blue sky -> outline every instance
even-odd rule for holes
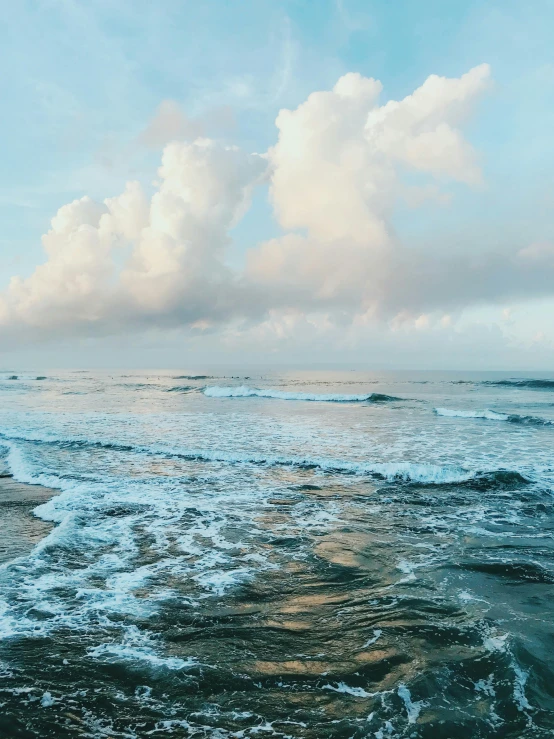
[[[446,207],[398,205],[391,220],[399,239],[446,250],[457,244],[466,251],[492,251],[552,241],[554,218],[554,52],[554,2],[542,0],[527,4],[510,0],[413,1],[305,0],[179,1],[23,0],[5,7],[0,54],[5,73],[2,80],[3,115],[0,120],[3,165],[0,174],[0,288],[4,289],[13,275],[28,277],[45,258],[41,238],[59,207],[85,195],[99,201],[122,192],[128,180],[139,180],[150,193],[161,151],[144,145],[144,134],[163,101],[173,101],[208,137],[234,144],[248,152],[264,153],[276,140],[275,118],[281,108],[295,109],[314,91],[331,89],[341,76],[351,71],[383,82],[382,100],[402,100],[433,74],[456,78],[483,62],[491,66],[492,85],[463,125],[464,137],[475,150],[484,177],[481,187],[469,187],[457,181],[443,185],[451,201]],[[267,200],[267,186],[261,185],[254,194],[251,209],[232,230],[226,262],[239,267],[249,249],[284,232]],[[521,337],[546,331],[554,318],[552,304],[543,295],[533,308],[533,296],[527,294],[516,333]],[[464,321],[482,321],[491,327],[502,311],[520,311],[509,300],[468,307]],[[542,363],[554,354],[547,346]],[[406,181],[419,175],[405,172]]]

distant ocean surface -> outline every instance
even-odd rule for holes
[[[214,739],[273,737],[411,739],[541,738],[554,736],[554,376],[482,373],[242,372],[0,372],[0,476],[56,489],[59,494],[36,507],[34,515],[55,525],[46,537],[0,567],[0,736],[29,738],[210,737]],[[15,509],[0,505],[4,528]]]

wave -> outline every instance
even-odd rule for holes
[[[445,408],[435,408],[434,410],[437,415],[447,417],[455,417],[466,418],[483,419],[495,421],[504,421],[516,424],[536,426],[553,426],[554,422],[543,418],[533,416],[514,414],[505,414],[485,409],[485,410],[470,411],[462,410],[453,410]]]
[[[126,388],[127,389],[140,391],[143,390],[152,390],[159,389],[160,386],[155,383],[140,383],[118,383],[118,387]]]
[[[192,386],[182,385],[184,386],[177,386],[169,388],[167,388],[166,392],[176,392],[187,393],[196,390],[200,389],[199,388]]]
[[[502,387],[527,388],[545,390],[554,390],[554,380],[548,379],[512,379],[510,380],[488,381],[483,382],[483,384],[488,385]]]
[[[476,411],[454,410],[443,408],[435,408],[434,410],[437,415],[447,417],[475,418],[493,420],[499,420],[503,421],[508,420],[508,416],[504,414],[500,414],[490,410]]]
[[[455,564],[451,564],[449,568],[484,573],[482,574],[491,575],[508,579],[517,582],[529,582],[545,584],[554,584],[554,574],[535,562],[513,562],[499,561],[483,562],[467,562]]]
[[[386,402],[403,400],[400,398],[378,393],[373,393],[356,395],[350,394],[324,394],[297,392],[291,392],[268,389],[251,388],[243,385],[244,386],[229,387],[213,386],[204,388],[204,393],[207,397],[218,398],[241,398],[254,397],[287,400],[330,402]]]
[[[488,386],[493,387],[525,388],[541,390],[554,390],[554,380],[550,379],[528,379],[483,380],[482,381],[474,380],[461,380],[451,381],[450,384],[457,385]]]
[[[501,469],[488,472],[478,472],[469,482],[471,488],[483,491],[502,490],[511,490],[523,487],[529,485],[532,481],[527,477],[516,471],[506,470]]]
[[[482,490],[519,487],[533,482],[518,472],[509,470],[473,471],[460,466],[402,461],[396,462],[361,462],[321,458],[309,458],[229,453],[216,450],[176,450],[73,438],[61,439],[36,435],[22,436],[0,433],[0,439],[4,439],[11,452],[14,448],[11,442],[18,441],[51,445],[65,449],[104,449],[117,452],[143,454],[149,456],[198,462],[219,463],[234,465],[253,465],[267,467],[286,467],[308,470],[314,470],[330,474],[367,476],[386,481],[425,485],[441,485],[464,484]],[[20,471],[14,467],[13,456],[9,453],[8,464],[15,478],[23,482],[36,482],[46,484],[43,479],[30,480],[27,475],[24,479],[19,476]]]

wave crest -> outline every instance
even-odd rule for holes
[[[502,421],[517,424],[536,426],[553,426],[554,422],[543,418],[533,416],[514,414],[506,414],[500,413],[486,409],[473,411],[465,410],[456,410],[444,408],[435,408],[434,410],[437,415],[447,417],[452,417],[482,419],[496,421]]]
[[[207,397],[218,398],[243,398],[254,397],[287,400],[293,400],[321,402],[348,402],[352,403],[359,402],[385,402],[402,400],[400,398],[379,393],[359,394],[326,394],[282,391],[278,390],[252,388],[243,385],[241,386],[209,386],[204,389],[204,393]]]
[[[371,462],[338,460],[330,458],[311,458],[272,456],[253,454],[229,453],[217,450],[201,450],[167,449],[119,444],[107,441],[97,441],[82,439],[11,436],[0,432],[0,437],[9,450],[8,465],[15,478],[23,482],[47,484],[51,487],[58,487],[51,480],[47,482],[43,479],[33,479],[19,467],[13,441],[19,441],[52,445],[67,449],[95,448],[172,459],[179,459],[195,462],[219,463],[233,465],[257,465],[265,467],[286,467],[317,471],[330,474],[364,476],[386,481],[420,485],[450,485],[461,484],[478,489],[513,488],[533,482],[517,472],[503,469],[488,471],[469,470],[460,466],[402,461],[396,462]]]
[[[548,379],[514,379],[512,380],[486,381],[483,384],[501,387],[526,388],[535,389],[554,390],[554,380]]]

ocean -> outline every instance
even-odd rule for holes
[[[9,505],[0,497],[3,537],[0,571],[0,736],[30,738],[209,737],[216,739],[263,737],[374,739],[542,738],[554,735],[554,374],[322,371],[86,371],[0,372],[0,483],[15,485]],[[21,527],[17,490],[38,491]]]

